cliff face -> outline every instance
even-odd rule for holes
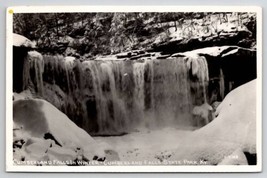
[[[32,50],[36,48],[36,46],[32,41],[25,37],[21,35],[17,34],[14,33],[13,36],[13,91],[16,92],[21,92],[26,89],[27,89],[28,84],[25,78],[25,71],[29,72],[28,62],[30,60],[26,59],[30,50]]]
[[[256,14],[254,13],[197,13],[164,13],[76,13],[24,14],[14,14],[14,32],[25,36],[35,42],[42,54],[61,54],[65,56],[72,56],[84,59],[93,58],[97,55],[107,55],[139,49],[161,52],[167,54],[178,52],[183,52],[205,47],[229,45],[237,45],[241,47],[249,48],[255,46],[256,28]]]

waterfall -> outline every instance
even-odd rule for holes
[[[36,51],[29,51],[28,54],[24,63],[23,76],[23,88],[24,90],[28,88],[29,87],[34,86],[37,93],[41,96],[43,96],[43,79],[44,65],[43,56],[39,53]]]
[[[102,93],[106,94],[104,95],[106,96],[100,96],[106,98],[105,102],[107,106],[106,114],[105,122],[108,124],[111,118],[113,121],[112,128],[115,131],[122,130],[125,122],[127,122],[126,119],[126,111],[124,101],[118,96],[118,92],[116,88],[115,78],[115,74],[113,68],[114,66],[112,62],[108,62],[106,63],[102,63],[100,64],[101,70],[101,77]]]
[[[190,82],[187,69],[186,64],[183,58],[177,58],[164,61],[157,61],[155,60],[153,65],[154,67],[153,76],[154,74],[153,83],[153,94],[155,118],[158,126],[166,125],[165,126],[177,125],[181,126],[188,125],[190,121],[191,116],[190,114],[190,110],[192,103],[190,96]]]
[[[66,57],[64,61],[64,67],[66,75],[67,87],[68,94],[69,92],[70,94],[72,90],[71,89],[70,78],[70,74],[72,70],[72,66],[75,59],[74,57],[73,59],[70,57]]]
[[[193,83],[194,83],[196,90],[201,91],[203,95],[198,98],[203,98],[204,101],[201,104],[199,100],[197,104],[198,105],[200,105],[204,103],[207,103],[207,89],[209,78],[208,65],[206,60],[205,57],[196,55],[192,55],[192,56],[187,57],[186,62],[187,60],[186,65],[187,67],[191,72],[192,77],[194,81]]]
[[[43,78],[45,87],[45,99],[53,104],[69,116],[76,124],[84,129],[92,135],[108,135],[121,134],[132,131],[139,128],[155,128],[169,127],[184,128],[192,126],[192,118],[191,111],[193,106],[199,100],[203,102],[207,101],[206,88],[209,79],[206,59],[204,57],[192,58],[179,57],[170,59],[162,60],[155,59],[153,60],[148,59],[141,61],[100,60],[96,61],[87,60],[82,62],[72,57],[54,56],[43,56],[44,70]],[[36,80],[35,85],[40,88],[42,81]],[[34,67],[36,71],[40,71],[38,66],[36,62]]]
[[[209,78],[208,67],[206,59],[204,57],[200,57],[199,59],[198,57],[198,61],[200,62],[201,80],[203,89],[204,101],[204,103],[207,103],[207,93],[206,91],[207,83],[209,80]]]
[[[145,63],[140,63],[138,62],[133,64],[133,69],[134,87],[134,96],[135,104],[137,111],[140,115],[141,118],[144,118],[145,104],[145,95],[144,91],[145,83]]]
[[[114,63],[109,61],[107,62],[103,62],[87,61],[82,63],[83,69],[83,81],[84,85],[82,90],[85,98],[85,103],[88,117],[94,117],[95,121],[92,123],[96,126],[95,132],[107,134],[118,132],[122,132],[127,126],[127,116],[126,105],[124,101],[122,96],[119,96],[120,84],[115,82],[116,79],[123,77],[123,74],[119,71],[115,72],[118,66],[118,63],[114,65]],[[87,122],[85,125],[89,125],[92,124]],[[93,110],[89,107],[96,107]]]

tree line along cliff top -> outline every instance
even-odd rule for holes
[[[68,56],[82,57],[87,58],[98,55],[105,55],[116,54],[127,51],[136,50],[156,51],[170,53],[181,52],[197,48],[221,45],[235,45],[250,48],[256,45],[256,13],[234,13],[230,12],[218,13],[201,13],[185,12],[170,13],[166,12],[162,13],[145,13],[137,12],[135,13],[36,13],[14,14],[14,21],[13,25],[15,33],[25,36],[35,43],[39,52],[50,54],[62,54]]]

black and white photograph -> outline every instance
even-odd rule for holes
[[[41,7],[27,6],[7,8],[7,32],[6,101],[7,105],[6,124],[6,171],[59,172],[260,172],[262,164],[262,125],[261,104],[262,70],[262,34],[261,9],[257,7],[183,7],[175,6],[139,7],[135,6],[119,7],[62,6],[54,7],[45,6]]]

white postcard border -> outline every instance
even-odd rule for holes
[[[257,6],[18,6],[16,7],[9,7],[6,12],[6,171],[9,172],[261,172],[262,170],[262,8]],[[210,12],[211,10],[214,12],[257,12],[257,166],[248,165],[250,166],[67,166],[17,166],[13,165],[13,153],[12,149],[13,131],[13,122],[11,118],[13,118],[12,105],[13,107],[12,96],[12,67],[13,55],[12,57],[13,31],[13,13],[42,13],[65,12],[194,12]]]

